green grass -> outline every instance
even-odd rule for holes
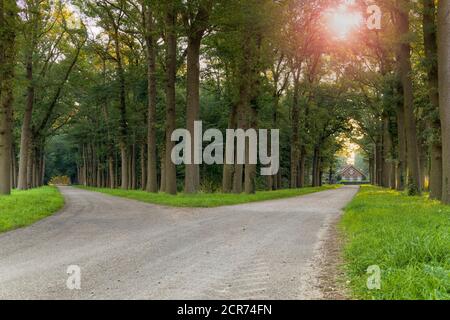
[[[450,207],[428,199],[424,197],[409,197],[394,191],[373,187],[363,186],[360,192],[354,200],[347,208],[341,224],[342,229],[348,242],[344,251],[347,274],[349,278],[351,288],[355,298],[385,300],[450,300]],[[367,284],[368,277],[367,268],[373,265],[378,265],[381,269],[381,290],[367,290]]]
[[[242,194],[238,195],[234,194],[212,193],[213,194],[201,193],[195,195],[179,194],[175,196],[162,193],[154,194],[142,191],[98,188],[84,187],[79,187],[87,190],[99,192],[115,196],[127,198],[155,204],[176,207],[196,207],[203,208],[225,206],[261,201],[288,198],[342,187],[338,185],[329,185],[324,187],[314,188],[293,189],[274,191],[262,191],[252,195]]]
[[[42,187],[41,188],[24,191],[13,191],[11,196],[0,196],[0,233],[3,232],[27,226],[56,212],[63,207],[64,203],[63,197],[55,187]]]

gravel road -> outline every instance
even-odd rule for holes
[[[314,263],[322,241],[326,237],[329,224],[341,214],[341,210],[358,191],[358,187],[347,187],[288,199],[209,209],[180,209],[163,207],[109,196],[64,186],[61,190],[66,199],[66,206],[61,212],[29,227],[0,235],[0,299],[321,299],[321,294],[316,285],[318,268]],[[67,286],[68,266],[79,266],[81,273],[81,290],[69,290]]]

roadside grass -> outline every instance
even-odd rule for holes
[[[193,195],[181,193],[175,196],[162,193],[154,194],[143,191],[97,188],[78,186],[80,188],[91,191],[99,192],[114,196],[122,197],[154,204],[176,207],[190,207],[207,208],[241,204],[261,201],[281,199],[293,197],[334,189],[341,187],[340,185],[328,185],[321,187],[313,188],[291,189],[275,191],[262,191],[252,195],[242,194],[206,193],[201,193]]]
[[[423,197],[410,197],[397,192],[370,186],[363,186],[360,192],[346,210],[340,226],[346,238],[347,242],[344,253],[346,271],[350,282],[349,286],[355,298],[362,299],[391,300],[450,300],[450,206],[446,206]],[[378,265],[381,269],[381,290],[369,290],[366,285],[370,274],[367,273],[368,266]]]
[[[63,197],[55,187],[42,187],[40,188],[24,191],[18,191],[14,190],[10,196],[0,196],[0,233],[27,226],[33,224],[39,220],[51,215],[63,207],[64,203]]]

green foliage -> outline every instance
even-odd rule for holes
[[[409,182],[407,188],[407,192],[408,196],[417,196],[418,194],[418,188],[416,184],[414,182],[410,181]]]
[[[0,196],[0,233],[11,230],[30,225],[56,212],[62,208],[64,204],[63,198],[56,187],[42,187],[40,188],[27,191],[13,191],[12,196]]]
[[[329,185],[315,188],[291,189],[274,191],[262,191],[252,195],[244,194],[234,194],[212,193],[201,193],[193,195],[191,194],[181,194],[174,196],[162,193],[156,194],[151,194],[143,191],[111,189],[84,187],[79,187],[87,190],[99,192],[107,194],[150,203],[154,204],[171,206],[176,207],[196,207],[201,208],[212,207],[216,207],[262,201],[281,199],[299,196],[321,191],[339,188],[339,185]]]
[[[54,186],[61,185],[66,186],[71,184],[71,179],[67,176],[55,176],[50,179],[49,185]]]
[[[76,162],[77,156],[73,147],[72,147],[70,139],[65,135],[60,135],[52,138],[48,143],[45,157],[46,161],[46,165],[45,182],[47,182],[52,178],[56,176],[68,176],[72,182],[76,179]]]
[[[392,191],[375,187],[364,186],[352,203],[347,207],[341,226],[348,241],[345,251],[346,268],[354,296],[358,298],[369,299],[450,299],[450,207],[439,204],[424,197],[412,197]],[[368,278],[367,267],[377,265],[382,269],[381,290],[368,290],[366,284]]]

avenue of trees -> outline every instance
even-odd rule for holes
[[[222,191],[228,193],[253,193],[259,189],[300,188],[309,185],[320,186],[325,176],[335,176],[338,165],[338,154],[349,141],[359,146],[369,165],[371,183],[417,195],[428,189],[432,198],[450,204],[450,0],[376,0],[382,12],[381,29],[370,30],[364,21],[342,36],[329,23],[329,15],[345,1],[329,0],[61,0],[0,0],[0,194],[9,194],[12,188],[23,190],[43,185],[54,173],[70,175],[73,181],[88,186],[142,190],[172,194]],[[276,176],[260,177],[256,165],[197,165],[175,166],[171,160],[171,133],[178,128],[186,128],[194,135],[194,121],[202,120],[204,129],[280,129],[281,170]],[[348,7],[370,18],[367,8],[375,2],[360,0]]]

